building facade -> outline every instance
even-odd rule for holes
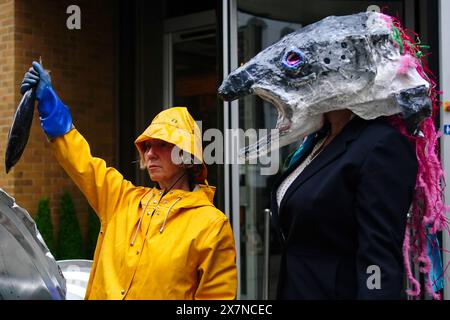
[[[42,59],[44,66],[49,69],[55,88],[65,103],[70,107],[76,127],[87,137],[95,154],[112,164],[116,161],[116,65],[116,34],[113,9],[107,1],[79,2],[84,12],[84,28],[76,32],[69,32],[66,25],[68,1],[0,1],[0,50],[2,74],[0,78],[0,108],[1,112],[0,125],[0,154],[5,155],[8,133],[15,110],[20,100],[19,86],[32,61]],[[0,184],[3,189],[15,198],[18,203],[32,214],[36,213],[39,200],[43,197],[49,197],[54,224],[58,225],[57,212],[62,191],[69,191],[73,196],[81,225],[86,229],[87,217],[87,204],[80,193],[51,155],[49,144],[41,129],[36,110],[28,144],[21,159],[9,174],[5,174],[4,161],[1,161]]]

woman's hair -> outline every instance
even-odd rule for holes
[[[434,299],[441,299],[440,294],[434,292],[433,287],[440,278],[444,278],[444,274],[438,274],[438,278],[431,280],[429,275],[435,265],[441,263],[439,255],[440,248],[437,241],[437,233],[441,231],[449,231],[448,222],[444,213],[450,209],[444,203],[443,191],[445,186],[444,175],[439,158],[438,133],[435,127],[435,120],[439,110],[438,92],[435,78],[428,68],[421,49],[428,47],[420,44],[420,37],[404,29],[398,19],[393,18],[391,27],[393,31],[392,37],[398,44],[403,54],[408,54],[416,58],[418,62],[416,68],[421,76],[430,84],[429,94],[432,104],[432,116],[425,119],[419,126],[419,135],[409,135],[407,131],[403,120],[397,116],[390,117],[391,124],[403,133],[414,144],[418,163],[418,171],[411,209],[408,218],[403,246],[403,251],[406,274],[413,287],[412,289],[406,291],[408,295],[417,296],[421,293],[419,281],[415,279],[411,267],[411,261],[419,267],[419,271],[425,275],[425,289]]]
[[[142,170],[146,170],[146,166],[145,161],[143,156],[140,156],[139,165],[140,169]]]
[[[203,164],[192,164],[186,165],[182,164],[180,166],[186,169],[190,187],[191,191],[195,186],[197,184],[198,178],[202,173],[203,168]]]

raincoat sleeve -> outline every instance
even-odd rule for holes
[[[417,162],[412,148],[406,139],[397,134],[391,133],[381,137],[367,157],[360,170],[360,180],[356,194],[356,218],[358,226],[358,246],[356,260],[358,283],[358,299],[400,299],[403,286],[403,261],[402,246],[405,232],[407,215],[412,198],[417,171]]]
[[[104,160],[92,156],[89,145],[82,135],[75,129],[73,129],[66,134],[51,140],[51,147],[56,158],[59,163],[85,196],[91,206],[95,211],[103,224],[109,222],[115,211],[115,208],[132,185],[129,181],[125,180],[121,174],[115,169],[107,166]]]
[[[197,300],[229,300],[236,299],[237,285],[237,274],[235,250],[234,240],[231,228],[228,220],[224,217],[212,225],[201,245],[200,252],[200,260],[198,270],[199,284],[194,297]]]

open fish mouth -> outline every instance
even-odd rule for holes
[[[287,134],[291,131],[292,123],[292,113],[289,107],[287,107],[274,97],[264,91],[256,91],[253,93],[266,101],[276,108],[278,115],[277,122],[275,128],[268,130],[268,134],[262,137],[256,142],[240,149],[238,155],[240,161],[250,161],[258,158],[272,152],[277,151],[280,147],[280,138]]]
[[[232,101],[250,95],[255,95],[268,102],[274,106],[278,113],[277,124],[267,135],[261,138],[255,143],[240,149],[238,155],[240,161],[247,161],[255,159],[268,153],[268,152],[278,150],[280,146],[280,137],[290,132],[292,125],[292,117],[293,113],[291,107],[283,102],[274,92],[261,88],[253,88],[254,81],[252,76],[246,69],[237,69],[224,80],[218,91],[218,96],[225,101]]]
[[[223,90],[228,86],[228,77],[218,91],[225,94],[219,95],[223,100],[228,101],[243,97],[250,94],[257,96],[269,103],[277,110],[278,116],[275,128],[271,129],[268,134],[262,137],[256,142],[244,147],[239,150],[238,155],[240,162],[251,161],[266,155],[270,152],[279,152],[280,148],[299,141],[308,135],[320,129],[324,123],[324,119],[323,114],[301,114],[294,111],[296,107],[288,103],[287,99],[283,99],[283,92],[278,93],[273,90],[259,86],[244,89],[232,88],[232,93]]]
[[[278,118],[277,123],[275,129],[280,130],[280,133],[287,130],[291,127],[292,121],[291,121],[293,113],[291,106],[283,102],[282,98],[273,92],[258,88],[254,90],[254,94],[264,100],[268,102],[275,107],[278,113]]]
[[[248,161],[256,159],[261,156],[265,155],[271,151],[275,151],[279,149],[280,141],[280,136],[278,130],[271,130],[267,135],[261,138],[255,143],[240,149],[238,154],[239,160],[244,161]],[[275,134],[272,133],[275,132]]]
[[[259,139],[257,142],[245,147],[241,148],[238,154],[240,160],[247,161],[252,160],[265,155],[270,152],[277,151],[280,147],[280,138],[290,132],[292,125],[292,110],[290,106],[282,102],[282,100],[272,92],[262,89],[254,89],[253,94],[270,103],[274,107],[276,108],[278,115],[277,122],[275,128],[271,129],[267,135]]]

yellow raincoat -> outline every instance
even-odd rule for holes
[[[230,224],[225,215],[213,206],[212,201],[214,193],[213,187],[200,185],[194,191],[172,190],[161,199],[162,191],[155,188],[138,187],[126,180],[115,168],[107,167],[103,159],[92,157],[88,143],[75,128],[64,135],[52,140],[51,145],[57,160],[80,189],[100,218],[101,227],[85,299],[236,299],[237,277],[234,240]]]

